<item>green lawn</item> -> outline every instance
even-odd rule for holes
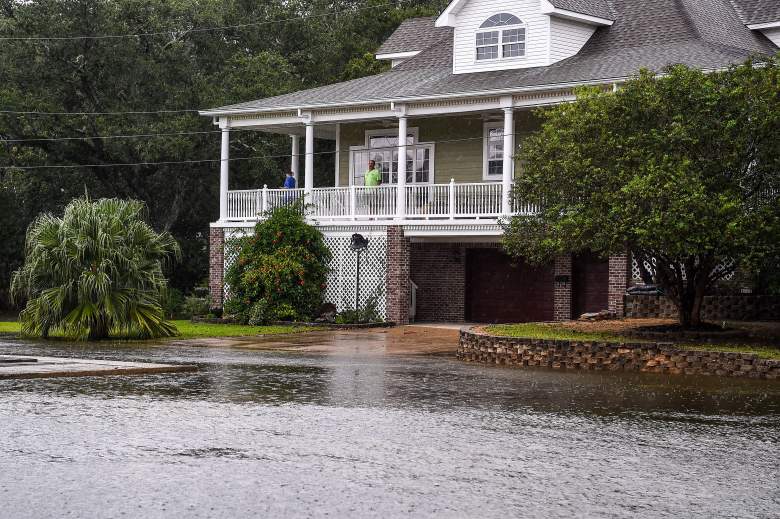
[[[488,333],[501,336],[512,337],[518,337],[534,339],[598,341],[618,342],[623,340],[620,336],[604,333],[589,333],[571,330],[549,324],[531,323],[521,323],[517,324],[508,324],[485,326],[484,330]]]
[[[595,333],[576,331],[552,324],[532,323],[522,323],[518,324],[494,325],[484,327],[485,332],[500,336],[536,339],[559,340],[598,341],[613,342],[650,342],[650,341],[606,333]],[[685,349],[708,351],[737,352],[754,354],[761,358],[780,360],[780,345],[765,343],[712,343],[692,341],[688,342],[678,343],[678,347]]]
[[[15,321],[0,321],[0,333],[19,333],[20,329],[20,324]]]
[[[317,327],[285,325],[263,326],[220,324],[194,323],[188,320],[175,320],[174,322],[179,332],[177,339],[233,337],[265,335],[276,335],[298,333],[323,329]],[[0,321],[0,333],[20,333],[20,323],[11,321]]]
[[[257,326],[225,324],[194,323],[188,320],[175,320],[174,323],[179,331],[177,338],[185,338],[234,337],[264,335],[276,335],[298,333],[324,329],[320,327],[285,325]]]

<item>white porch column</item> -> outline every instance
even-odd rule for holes
[[[397,193],[397,202],[396,215],[399,220],[405,218],[406,208],[405,204],[406,196],[406,168],[407,146],[407,119],[405,115],[399,115],[398,140]]]
[[[305,131],[305,178],[304,193],[307,195],[311,193],[313,189],[314,179],[314,125],[310,120],[306,122]]]
[[[335,156],[334,161],[334,187],[340,187],[340,162],[341,140],[341,124],[337,122],[336,127]]]
[[[513,162],[514,142],[513,108],[509,107],[504,107],[503,152],[502,185],[502,214],[507,216],[511,214],[510,194],[512,186],[514,160]]]
[[[299,172],[300,166],[299,162],[300,148],[300,135],[291,135],[291,169],[294,178],[296,182],[296,187],[299,187]]]
[[[220,170],[220,212],[219,221],[225,221],[228,219],[228,200],[229,178],[229,134],[230,130],[228,126],[224,126],[221,132],[221,147]]]

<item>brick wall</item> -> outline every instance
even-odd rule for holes
[[[417,294],[416,321],[442,321],[463,322],[465,313],[465,273],[466,251],[462,244],[444,243],[412,243],[411,248],[411,278],[418,287]]]
[[[221,309],[223,305],[224,283],[223,284],[224,272],[224,230],[221,228],[210,228],[209,235],[209,288],[212,300],[211,305],[213,309]]]
[[[554,263],[554,276],[565,276],[567,281],[554,281],[554,306],[553,319],[556,321],[563,321],[571,319],[572,315],[572,257],[570,255],[556,257]]]
[[[631,276],[631,262],[628,254],[609,256],[609,280],[608,303],[608,309],[621,317],[625,315],[625,292],[629,285]]]
[[[714,295],[712,296],[705,296],[702,308],[702,318],[709,321],[728,320],[780,320],[780,296],[744,295]],[[650,295],[626,295],[626,316],[634,318],[678,318],[678,311],[671,301],[666,296]]]
[[[462,360],[518,367],[539,367],[555,369],[603,371],[628,371],[673,374],[708,375],[780,380],[780,361],[759,358],[752,354],[691,350],[685,350],[683,346],[670,343],[621,343],[548,340],[493,336],[477,331],[461,331],[457,357]]]
[[[409,240],[405,237],[403,228],[399,226],[388,226],[387,231],[387,264],[386,287],[387,316],[388,320],[397,324],[409,324],[409,296],[410,254]]]

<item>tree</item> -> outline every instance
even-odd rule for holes
[[[14,216],[1,215],[11,242],[21,242],[28,224],[41,212],[59,212],[86,187],[96,197],[133,198],[146,202],[153,227],[171,232],[180,242],[185,259],[170,272],[172,285],[188,291],[207,276],[207,224],[218,216],[219,138],[211,121],[186,110],[202,109],[282,94],[341,80],[351,59],[373,52],[405,17],[433,15],[443,0],[407,0],[390,3],[380,0],[302,0],[253,2],[231,0],[0,0],[0,36],[10,38],[140,34],[131,38],[25,40],[4,40],[0,54],[0,105],[4,111],[77,113],[85,115],[0,114],[0,198],[7,196],[15,201]],[[232,155],[231,188],[239,189],[276,185],[289,167],[289,137],[245,130],[231,136]],[[7,286],[10,272],[22,262],[22,247],[0,247],[0,285]],[[333,155],[323,154],[315,158],[316,181],[332,178]],[[350,78],[377,70],[367,59],[349,65]],[[91,115],[97,112],[153,111],[169,111],[157,114]],[[46,165],[70,166],[84,164],[95,166],[69,169],[21,169]],[[101,136],[165,134],[157,137],[105,139]],[[123,163],[141,163],[133,166],[111,166]],[[230,26],[222,30],[195,30]]]
[[[156,233],[144,220],[145,204],[134,200],[103,199],[92,201],[85,197],[73,201],[66,207],[62,218],[46,213],[39,215],[28,229],[25,247],[25,260],[23,266],[12,274],[11,292],[15,298],[28,300],[20,316],[23,335],[48,337],[52,331],[59,331],[68,337],[94,340],[106,338],[112,333],[143,338],[170,336],[176,333],[175,327],[166,321],[160,303],[160,291],[167,286],[162,264],[180,257],[179,246],[168,232]]]
[[[225,280],[229,288],[230,296],[224,308],[227,312],[239,316],[245,321],[253,320],[259,322],[271,320],[310,320],[317,317],[322,303],[331,254],[320,231],[305,221],[301,203],[276,208],[266,214],[266,219],[256,224],[254,235],[240,239],[233,245],[239,248],[238,256],[226,273]]]
[[[520,150],[521,166],[512,196],[542,206],[539,215],[513,218],[506,226],[505,247],[511,254],[542,262],[557,254],[575,253],[589,249],[603,255],[631,251],[639,261],[655,261],[655,281],[677,306],[682,327],[698,327],[703,297],[717,281],[736,269],[755,270],[769,258],[776,257],[780,243],[780,190],[780,71],[777,58],[756,63],[748,62],[725,71],[709,73],[674,65],[659,76],[644,70],[614,93],[583,89],[575,102],[540,112],[542,129],[522,143]]]

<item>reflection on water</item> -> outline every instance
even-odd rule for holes
[[[91,517],[142,516],[232,517],[265,515],[385,517],[395,515],[570,517],[574,516],[767,517],[780,515],[777,456],[780,452],[780,384],[770,382],[634,375],[568,373],[490,368],[460,363],[450,358],[312,355],[195,347],[184,345],[162,347],[61,345],[41,347],[28,343],[0,342],[0,353],[62,355],[199,364],[197,373],[143,376],[0,381],[0,493],[4,517]]]

